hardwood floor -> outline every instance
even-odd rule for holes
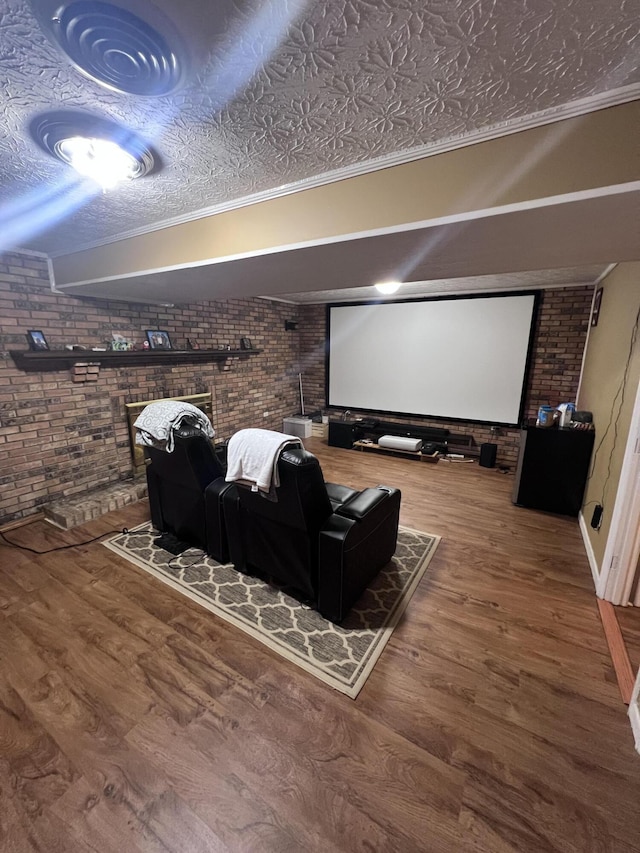
[[[637,674],[640,667],[640,608],[636,607],[621,607],[615,607],[615,612],[631,664],[633,672]]]
[[[0,546],[0,849],[10,851],[100,851],[176,851],[385,851],[443,853],[634,853],[640,849],[640,761],[619,695],[599,618],[588,565],[576,521],[511,506],[512,476],[462,463],[429,464],[326,447],[318,438],[304,442],[321,457],[325,479],[358,487],[385,482],[403,489],[401,524],[441,535],[442,541],[407,610],[356,701],[344,697],[97,543],[41,556]],[[66,533],[39,521],[6,535],[36,549],[77,541],[147,519],[145,502]]]

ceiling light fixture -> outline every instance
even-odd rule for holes
[[[121,182],[138,178],[158,169],[159,165],[151,150],[136,134],[114,122],[83,113],[68,111],[59,111],[40,115],[31,121],[30,130],[32,137],[43,150],[74,168],[78,173],[95,181],[105,190],[112,188]]]
[[[58,147],[60,158],[66,161],[79,173],[94,180],[106,190],[112,188],[122,181],[131,179],[135,176],[136,168],[136,159],[114,142],[102,139],[81,137],[73,137],[61,141]]]
[[[74,3],[55,0],[31,0],[35,13],[47,34],[83,74],[115,91],[146,96],[160,96],[168,94],[184,82],[187,73],[188,55],[174,25],[155,4],[142,0],[136,4],[136,9],[154,21],[153,25],[132,12],[111,3],[94,0],[78,0]]]
[[[401,282],[393,281],[375,284],[375,287],[380,293],[386,295],[390,295],[396,292],[401,286]]]

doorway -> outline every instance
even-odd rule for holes
[[[611,524],[596,590],[598,597],[617,605],[625,605],[634,604],[640,607],[640,586],[637,582],[638,566],[640,558],[640,382],[636,396]]]

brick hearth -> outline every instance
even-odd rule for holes
[[[43,510],[47,519],[56,524],[66,529],[74,527],[97,518],[108,512],[136,502],[147,497],[147,486],[145,477],[134,480],[116,483],[96,490],[56,501],[44,506]]]

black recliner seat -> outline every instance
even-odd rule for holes
[[[231,561],[239,571],[271,579],[286,586],[317,609],[326,618],[334,622],[342,622],[352,606],[381,568],[389,562],[396,549],[401,494],[398,489],[382,486],[359,491],[343,486],[325,483],[318,459],[307,450],[295,448],[282,450],[277,463],[280,483],[276,489],[276,502],[238,483],[224,493],[223,502]]]
[[[219,562],[227,562],[229,557],[226,533],[222,512],[222,497],[231,485],[224,482],[224,470],[214,451],[211,441],[197,428],[186,423],[173,430],[174,448],[171,453],[151,447],[145,447],[147,483],[152,523],[158,531],[172,533],[180,540],[202,549]]]

